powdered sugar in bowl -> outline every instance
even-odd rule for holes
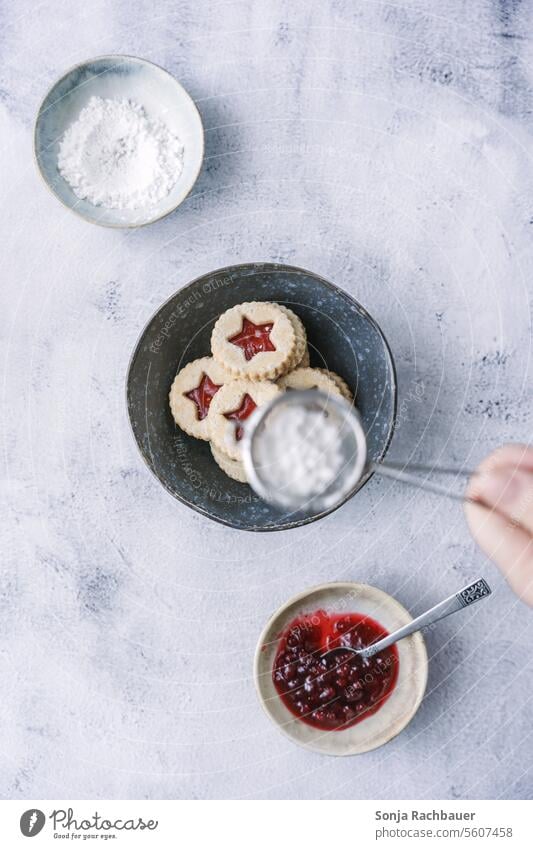
[[[111,55],[87,61],[68,71],[48,92],[39,110],[35,127],[35,154],[39,169],[47,185],[61,202],[90,222],[110,227],[138,227],[158,220],[176,209],[190,192],[201,169],[204,147],[204,137],[201,119],[193,100],[170,73],[147,61],[129,56]]]

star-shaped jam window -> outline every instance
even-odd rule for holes
[[[204,373],[198,386],[194,389],[188,392],[184,393],[185,397],[191,400],[196,404],[197,410],[197,419],[201,421],[205,419],[208,413],[212,399],[221,387],[221,385],[217,385],[211,381],[207,374]]]
[[[246,360],[249,361],[258,353],[276,351],[276,348],[269,337],[273,327],[273,323],[256,324],[244,317],[242,327],[239,333],[228,339],[230,343],[241,348],[243,350]]]
[[[245,421],[253,412],[257,406],[256,404],[249,394],[246,393],[243,397],[240,407],[232,412],[226,413],[224,415],[229,421],[241,422]],[[244,434],[244,429],[239,424],[236,428],[235,435],[237,441],[241,440]]]

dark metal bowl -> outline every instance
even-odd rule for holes
[[[312,522],[332,511],[303,516],[284,512],[263,502],[250,488],[227,477],[213,460],[208,443],[191,438],[175,425],[168,405],[168,393],[176,372],[188,362],[210,353],[210,338],[213,325],[221,313],[236,304],[247,301],[275,301],[286,305],[297,313],[306,327],[313,366],[330,368],[346,380],[356,395],[356,402],[367,436],[368,459],[378,461],[384,457],[392,436],[396,411],[396,374],[390,349],[379,327],[366,310],[348,294],[314,273],[296,267],[265,263],[251,263],[226,267],[204,275],[180,290],[163,304],[144,329],[133,353],[127,377],[127,405],[134,436],[147,465],[169,492],[181,502],[214,520],[238,529],[257,531],[283,530]],[[369,479],[367,474],[345,500],[349,499]]]

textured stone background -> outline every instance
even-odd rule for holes
[[[4,532],[0,612],[2,695],[0,699],[0,793],[6,797],[440,798],[529,797],[532,791],[531,660],[533,613],[520,604],[471,542],[458,505],[376,479],[349,505],[323,522],[297,531],[265,536],[245,535],[208,522],[173,501],[146,471],[130,435],[124,403],[124,381],[129,355],[143,325],[162,301],[192,278],[214,267],[247,260],[285,261],[315,270],[352,292],[380,322],[393,347],[400,378],[401,423],[390,456],[471,465],[504,440],[531,438],[531,368],[533,9],[530,3],[478,0],[396,3],[326,0],[94,0],[90,3],[2,1],[0,115],[3,280],[1,293]],[[269,723],[256,701],[250,666],[257,637],[268,615],[290,595],[323,580],[354,579],[373,582],[394,594],[415,613],[482,573],[494,584],[494,600],[444,623],[429,634],[430,673],[428,693],[412,725],[387,747],[357,759],[332,760],[295,748]],[[175,73],[198,103],[206,128],[206,164],[191,198],[169,219],[138,232],[113,232],[87,225],[60,206],[41,184],[32,160],[32,121],[45,90],[69,65],[103,52],[126,52],[154,60]]]

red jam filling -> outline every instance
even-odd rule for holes
[[[203,374],[199,385],[195,389],[183,394],[195,403],[197,408],[197,419],[201,421],[207,416],[212,399],[221,386],[214,384],[206,374]]]
[[[257,325],[243,317],[242,329],[239,333],[228,339],[230,343],[241,348],[243,350],[246,360],[249,361],[258,353],[276,351],[276,349],[269,337],[273,327],[273,323],[263,324]]]
[[[339,651],[325,657],[321,656],[327,649],[340,647],[363,648],[375,642],[388,633],[377,621],[358,613],[330,614],[321,610],[303,615],[293,621],[281,636],[272,671],[274,685],[281,699],[290,712],[309,725],[322,730],[341,730],[354,725],[377,712],[393,691],[398,676],[399,660],[396,646],[392,646],[373,657],[364,659],[349,652]]]
[[[223,414],[230,421],[242,422],[246,420],[258,406],[256,404],[249,394],[246,393],[243,398],[240,407],[235,411]],[[235,434],[237,442],[241,440],[244,434],[244,430],[241,426],[237,426]]]

